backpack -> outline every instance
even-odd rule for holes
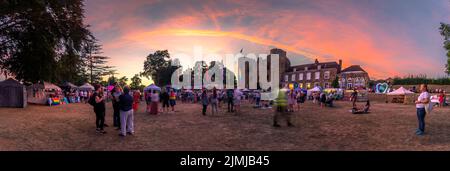
[[[96,102],[95,103],[95,98],[96,94],[94,94],[89,98],[88,102],[91,106],[95,106]]]

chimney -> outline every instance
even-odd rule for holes
[[[342,69],[342,59],[339,59],[339,66],[338,71],[339,73]]]
[[[315,64],[318,64],[319,63],[318,59],[315,59]]]

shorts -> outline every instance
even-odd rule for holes
[[[172,107],[176,105],[176,101],[174,100],[169,100],[170,106],[172,106]]]
[[[169,101],[163,101],[163,109],[165,107],[169,107]]]

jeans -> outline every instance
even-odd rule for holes
[[[105,119],[105,111],[103,110],[96,110],[94,111],[96,115],[96,128],[102,130],[103,130]]]
[[[417,108],[418,125],[418,128],[421,133],[423,133],[425,130],[425,120],[426,112],[425,108]]]
[[[120,110],[120,114],[121,132],[122,135],[126,135],[127,131],[129,133],[134,133],[134,113],[132,109],[128,111],[124,111]]]

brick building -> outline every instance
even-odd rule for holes
[[[367,72],[358,65],[353,65],[341,71],[339,75],[339,84],[341,88],[347,89],[360,88],[364,88],[368,87],[369,81],[369,76]]]
[[[332,83],[340,71],[342,66],[342,62],[343,61],[339,60],[339,64],[335,62],[320,62],[316,59],[314,63],[294,66],[291,66],[287,72],[283,73],[282,82],[284,85],[291,84],[297,84],[299,88],[304,88],[308,89],[316,86],[320,86],[326,88],[332,87]]]

